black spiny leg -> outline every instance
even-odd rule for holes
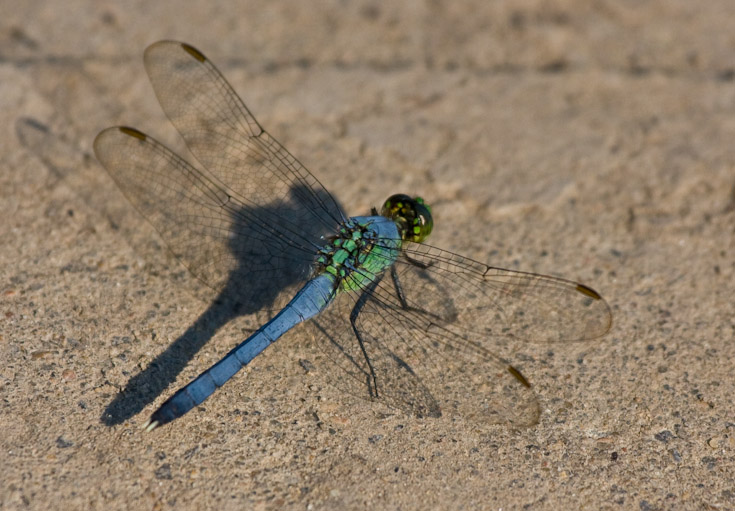
[[[392,280],[396,294],[401,304],[401,307],[405,310],[418,312],[427,316],[435,318],[441,321],[442,319],[439,315],[431,313],[423,309],[411,306],[407,302],[395,265],[390,268]],[[416,261],[409,258],[404,254],[404,257],[412,264],[423,269],[428,268],[431,264],[425,264],[419,261]]]
[[[374,396],[372,397],[378,398],[378,393],[377,380],[375,372],[369,357],[366,351],[363,340],[357,328],[356,323],[357,318],[368,299],[371,297],[375,289],[382,279],[382,274],[373,280],[366,290],[361,294],[352,310],[350,314],[350,322],[354,333],[358,341],[361,350],[370,372],[370,378],[372,378],[373,383],[372,387],[368,382],[368,387],[374,389]]]
[[[391,277],[398,297],[404,310],[417,310],[424,313],[425,311],[411,307],[407,304],[395,265],[391,265]],[[410,258],[407,254],[403,253],[402,255],[408,263],[421,269],[426,269],[430,267],[433,262],[426,263]]]
[[[396,293],[396,294],[400,301],[401,305],[404,310],[410,310],[410,308],[406,301],[404,292],[403,291],[395,265],[392,265],[390,269],[392,279]]]

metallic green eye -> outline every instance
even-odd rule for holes
[[[403,240],[417,242],[423,242],[430,234],[433,227],[433,221],[430,208],[421,197],[412,198],[404,194],[395,194],[386,200],[381,210],[381,215],[390,218],[395,221]]]
[[[431,209],[430,205],[426,204],[423,198],[419,197],[415,197],[414,199],[418,204],[423,205],[431,214]]]

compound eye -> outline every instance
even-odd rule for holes
[[[418,242],[422,242],[428,237],[432,230],[433,226],[433,221],[430,208],[420,197],[412,198],[405,194],[395,194],[387,199],[381,210],[381,215],[385,216],[394,220],[398,226],[403,240]]]
[[[422,242],[431,234],[433,227],[433,220],[429,206],[425,204],[422,198],[418,197],[414,199],[414,212],[415,210],[414,224],[411,233],[413,237],[410,241],[418,242]]]
[[[395,219],[404,213],[407,205],[412,201],[411,197],[405,194],[394,194],[385,201],[381,209],[381,215],[390,218]]]

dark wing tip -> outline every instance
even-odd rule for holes
[[[157,53],[164,52],[168,52],[177,51],[173,48],[179,47],[191,56],[201,63],[203,63],[207,60],[203,53],[189,44],[173,40],[161,40],[149,45],[144,52],[144,61],[147,66]],[[170,53],[163,58],[170,58]]]
[[[523,385],[528,388],[531,388],[531,385],[525,377],[519,370],[514,367],[509,365],[507,369],[511,375],[512,375]]]
[[[119,139],[119,133],[126,135],[144,142],[148,138],[145,134],[134,128],[121,126],[107,128],[98,133],[93,143],[93,148],[98,159],[103,165],[109,169],[105,163],[109,161],[110,153],[110,148],[114,149]]]
[[[185,43],[180,43],[183,49],[197,60],[203,63],[206,61],[206,57],[198,50],[192,46]]]
[[[145,134],[134,128],[123,126],[121,126],[117,129],[124,134],[144,141],[147,137]]]
[[[582,284],[576,284],[576,290],[581,293],[593,299],[597,300],[601,300],[603,298],[595,290]]]

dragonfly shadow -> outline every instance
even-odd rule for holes
[[[139,413],[172,384],[197,353],[216,333],[223,326],[237,317],[255,314],[261,325],[273,316],[308,278],[311,271],[311,262],[304,252],[304,248],[285,243],[278,246],[279,254],[273,254],[253,246],[253,240],[263,236],[262,218],[288,218],[292,229],[314,230],[313,220],[298,214],[301,210],[297,199],[307,192],[296,185],[290,189],[290,200],[265,207],[244,207],[233,213],[229,244],[230,255],[235,258],[236,266],[230,273],[220,291],[209,307],[193,322],[191,326],[141,372],[133,376],[107,407],[101,418],[102,422],[109,426],[120,424]],[[275,269],[273,259],[278,261]],[[293,288],[293,292],[286,292],[289,288]]]
[[[319,223],[315,217],[303,214],[304,196],[328,203],[333,200],[323,189],[307,190],[300,186],[291,186],[285,200],[265,206],[247,206],[232,211],[227,241],[222,244],[228,260],[230,270],[221,270],[222,276],[200,275],[204,287],[214,280],[218,282],[210,305],[184,332],[142,371],[131,378],[107,406],[100,419],[107,426],[120,424],[136,415],[168,388],[203,346],[226,324],[236,318],[257,313],[257,323],[262,324],[283,307],[309,275],[313,247],[301,247],[269,240],[266,245],[257,246],[257,239],[263,240],[263,221],[287,217],[292,230],[308,233],[313,241],[319,240]],[[63,184],[71,188],[81,201],[107,221],[111,229],[121,233],[137,249],[148,250],[132,240],[142,218],[130,214],[130,205],[108,200],[116,188],[96,165],[89,165],[84,154],[79,150],[75,133],[65,133],[36,119],[28,117],[18,119],[15,125],[16,135],[21,145],[40,159],[49,172],[48,189]],[[176,217],[169,225],[187,227]],[[324,228],[324,235],[330,234],[329,229]],[[335,204],[334,211],[338,211],[340,206]]]

